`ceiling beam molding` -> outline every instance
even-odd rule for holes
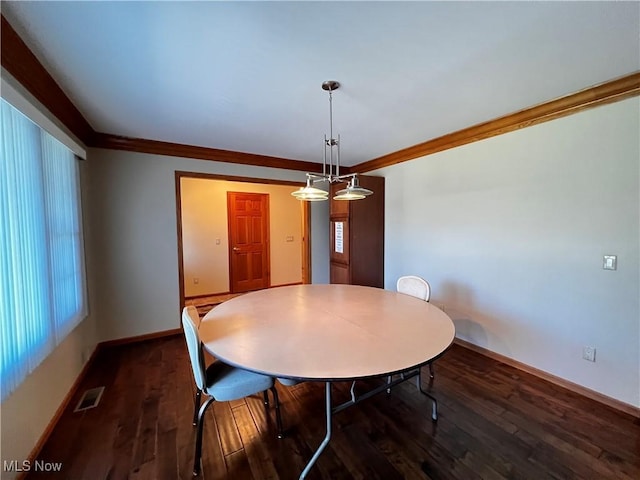
[[[322,165],[318,163],[240,152],[153,140],[127,137],[101,133],[97,133],[90,147],[110,149],[197,159],[223,162],[308,172],[321,172]]]
[[[454,132],[353,166],[351,170],[355,173],[364,173],[393,165],[495,136],[552,120],[579,112],[583,110],[615,102],[640,95],[640,72],[636,72],[629,75],[612,80],[548,102]]]
[[[11,75],[77,137],[85,144],[90,144],[95,132],[91,126],[45,68],[20,37],[5,17],[1,14],[0,39],[0,51],[1,65]]]
[[[200,179],[226,181],[232,182],[247,183],[264,184],[271,185],[290,186],[298,188],[300,187],[300,181],[292,181],[262,178],[215,174],[198,172],[182,171],[175,171],[176,180],[185,177]]]
[[[2,67],[11,75],[77,137],[88,146],[183,157],[317,173],[321,171],[322,163],[311,162],[158,141],[125,137],[96,132],[13,28],[3,14],[1,18],[0,57]],[[588,109],[640,95],[640,71],[580,91],[560,98],[479,124],[349,167],[341,166],[341,173],[364,173],[400,163],[562,117]]]

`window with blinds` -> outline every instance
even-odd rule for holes
[[[7,102],[1,99],[0,151],[0,344],[1,400],[5,399],[71,331],[87,314],[82,222],[78,159],[69,149]]]

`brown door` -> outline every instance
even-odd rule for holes
[[[264,194],[233,192],[227,192],[227,202],[229,239],[230,293],[238,293],[270,287],[269,232],[269,194]]]

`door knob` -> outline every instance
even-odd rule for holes
[[[238,251],[241,250],[237,247],[233,247],[233,251]]]

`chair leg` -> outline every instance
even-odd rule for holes
[[[264,391],[263,392],[263,401],[265,406],[268,406],[269,404],[268,394],[266,390]]]
[[[392,380],[392,375],[389,375],[387,378],[387,384],[390,384]],[[389,394],[391,393],[391,388],[387,388],[386,393]]]
[[[192,421],[193,426],[197,426],[198,416],[198,411],[200,407],[201,399],[201,395],[202,393],[200,389],[197,389],[194,401],[195,405],[194,411],[193,422]]]
[[[213,397],[209,397],[206,401],[201,407],[198,414],[197,425],[197,430],[195,450],[194,460],[193,475],[197,477],[200,473],[201,467],[202,443],[203,429],[204,420],[204,416],[208,408],[214,401]]]
[[[274,397],[276,413],[277,432],[277,436],[280,440],[284,437],[283,430],[281,415],[279,399],[278,393],[275,385],[270,388]],[[265,393],[266,396],[266,390]]]
[[[429,367],[430,379],[434,380],[434,370],[433,363],[429,363]]]

